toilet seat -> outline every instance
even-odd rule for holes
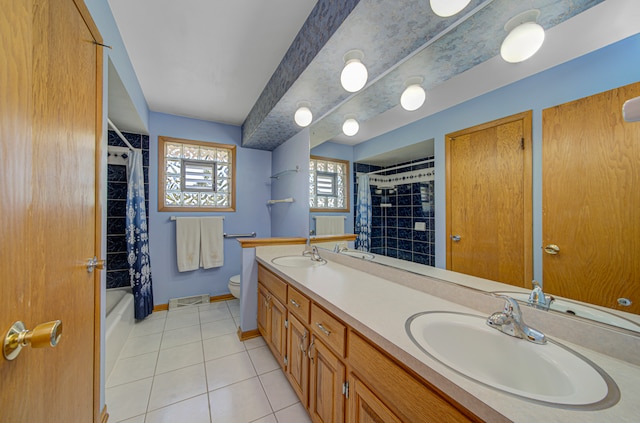
[[[228,287],[230,292],[235,298],[239,298],[240,296],[240,274],[238,274],[238,275],[231,276],[229,280]]]
[[[240,283],[240,274],[238,274],[233,276],[229,279],[229,283],[235,285],[239,285]]]

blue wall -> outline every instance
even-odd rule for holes
[[[299,172],[289,172],[278,178],[269,178],[271,186],[270,193],[271,199],[278,200],[292,197],[294,199],[294,203],[278,203],[268,206],[271,217],[271,229],[273,237],[308,237],[309,231],[308,217],[309,203],[308,199],[309,161],[309,129],[305,128],[274,150],[272,160],[272,174],[275,175],[285,171],[294,169],[298,166]],[[266,202],[259,206],[265,207]]]
[[[199,213],[158,212],[158,135],[164,136],[236,145],[236,212],[205,213],[207,214],[224,216],[224,232],[229,233],[245,233],[255,231],[258,237],[271,237],[269,213],[265,205],[271,194],[266,186],[271,172],[271,152],[240,147],[241,137],[240,127],[152,112],[150,116],[150,166],[149,170],[150,188],[150,244],[154,297],[155,304],[165,304],[172,298],[202,294],[219,295],[229,293],[227,286],[229,277],[241,272],[241,249],[237,240],[227,238],[224,242],[224,266],[212,269],[201,269],[189,272],[177,272],[176,256],[175,222],[170,220],[170,216],[186,216],[203,215]]]
[[[449,133],[527,110],[533,110],[533,224],[534,278],[542,280],[542,187],[542,165],[541,161],[542,129],[542,110],[546,108],[640,81],[640,35],[635,35],[612,45],[476,98],[358,145],[354,149],[354,161],[431,138],[435,138],[436,180],[435,194],[436,242],[436,266],[446,268],[445,171],[444,136]]]
[[[329,158],[333,158],[342,160],[349,161],[349,213],[339,213],[317,212],[309,213],[310,217],[310,228],[315,231],[315,221],[312,217],[319,215],[326,215],[337,216],[342,215],[346,217],[345,222],[345,233],[354,233],[354,212],[356,203],[355,200],[355,183],[354,179],[353,146],[331,142],[325,142],[311,149],[311,155]]]

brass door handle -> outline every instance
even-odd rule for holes
[[[557,245],[553,244],[550,244],[544,247],[544,251],[548,254],[552,255],[556,255],[559,254],[560,250],[560,249]]]
[[[455,242],[459,242],[461,240],[461,236],[459,235],[451,235],[451,240]]]
[[[88,259],[87,266],[87,272],[92,273],[95,269],[102,270],[104,269],[105,261],[106,260],[98,260],[96,256],[92,258]]]
[[[58,344],[62,333],[62,323],[59,319],[51,322],[44,323],[37,326],[32,330],[26,329],[23,322],[19,321],[15,322],[9,330],[4,338],[3,353],[6,360],[13,360],[18,356],[22,348],[29,345],[33,348],[54,347]]]

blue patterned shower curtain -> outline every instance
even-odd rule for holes
[[[369,175],[358,175],[358,187],[356,213],[355,231],[357,235],[355,243],[356,249],[364,251],[370,251],[371,225],[372,216],[371,201],[371,196],[369,179]]]
[[[145,200],[143,164],[141,151],[135,150],[130,152],[128,174],[128,187],[126,207],[126,238],[128,258],[130,281],[134,296],[135,319],[142,320],[153,311],[153,299],[151,270],[149,254],[149,242]]]

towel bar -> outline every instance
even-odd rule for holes
[[[223,234],[224,238],[233,238],[250,237],[255,238],[256,236],[256,232],[250,232],[252,233],[244,234],[229,234],[225,233]]]

